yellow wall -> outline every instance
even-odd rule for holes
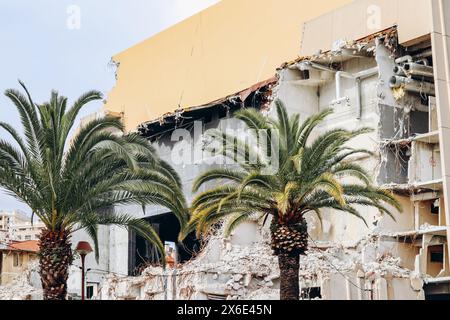
[[[34,261],[38,261],[37,255],[33,253],[16,251],[0,251],[0,260],[3,253],[2,269],[1,272],[1,280],[0,285],[6,285],[11,283],[16,277],[20,275],[27,270],[29,264]],[[14,267],[14,254],[20,254],[20,265]]]
[[[158,118],[163,114],[177,109],[179,104],[184,108],[202,105],[245,89],[258,82],[273,77],[276,69],[284,62],[295,58],[299,55],[303,23],[340,6],[350,3],[350,0],[223,0],[221,2],[153,37],[113,57],[115,61],[120,63],[117,84],[110,93],[105,108],[110,111],[126,113],[124,118],[127,130],[135,130],[140,123]]]
[[[339,8],[339,9],[307,22],[305,29],[305,36],[303,40],[301,51],[301,55],[311,55],[315,53],[319,50],[327,51],[331,49],[334,42],[340,40],[354,40],[362,38],[398,24],[398,30],[399,42],[403,44],[411,44],[412,39],[417,39],[430,33],[432,29],[432,23],[431,4],[430,0],[358,0],[350,5]]]

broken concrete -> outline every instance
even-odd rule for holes
[[[264,241],[248,246],[232,245],[229,239],[224,239],[220,230],[217,235],[211,238],[202,252],[198,257],[176,269],[147,268],[140,277],[126,277],[110,276],[105,283],[101,291],[101,299],[144,300],[180,299],[187,300],[193,299],[198,300],[218,298],[231,300],[252,299],[279,299],[279,273],[277,259],[272,253],[267,236]],[[401,258],[385,255],[367,255],[368,248],[377,247],[377,241],[373,238],[363,239],[355,248],[346,248],[342,246],[334,246],[321,249],[312,247],[306,256],[302,256],[300,260],[300,284],[301,288],[318,287],[326,289],[321,295],[342,299],[348,299],[339,287],[325,285],[331,281],[349,281],[354,287],[356,282],[361,282],[361,286],[379,279],[384,279],[388,283],[393,279],[404,279],[408,283],[413,282],[411,291],[421,293],[419,286],[421,279],[409,270],[401,267]],[[212,253],[218,250],[220,256],[216,259],[211,259]],[[353,287],[357,292],[362,288]]]
[[[321,224],[312,217],[307,217],[311,241],[309,254],[301,258],[300,285],[304,292],[315,291],[314,298],[320,296],[325,299],[422,299],[424,295],[420,285],[429,272],[436,273],[437,267],[427,271],[427,246],[437,242],[432,236],[423,236],[446,224],[441,214],[432,217],[431,207],[420,198],[430,191],[429,178],[438,175],[430,175],[427,166],[419,169],[417,165],[430,154],[427,140],[433,115],[428,112],[425,100],[429,99],[431,105],[433,97],[405,89],[400,96],[395,93],[405,88],[392,88],[389,81],[395,74],[395,67],[403,66],[403,57],[398,58],[406,49],[399,46],[395,27],[357,42],[343,41],[335,44],[333,50],[287,63],[278,70],[277,83],[273,88],[270,99],[279,98],[285,103],[289,113],[300,113],[302,120],[330,106],[336,111],[318,129],[315,134],[339,127],[350,129],[373,127],[375,132],[354,139],[349,147],[369,149],[374,155],[352,159],[373,174],[373,180],[397,193],[405,212],[402,214],[391,210],[397,220],[381,215],[376,208],[362,208],[361,213],[369,224],[368,229],[359,219],[330,210],[324,210]],[[110,277],[102,290],[102,299],[244,299],[255,297],[274,297],[278,295],[279,281],[277,259],[272,255],[268,242],[270,238],[268,230],[254,222],[225,239],[220,232],[208,240],[206,246],[196,258],[174,269],[149,268],[139,278]],[[178,168],[187,189],[197,173],[207,168],[195,164],[192,169]],[[233,126],[240,125],[230,117],[217,114],[208,126],[221,128],[225,121]],[[174,146],[162,135],[156,141],[163,157],[169,155]],[[423,58],[431,44],[426,38],[416,50],[421,52],[422,63],[432,64],[430,55]],[[263,113],[273,115],[274,108],[264,108]],[[420,236],[429,240],[418,243],[414,237]],[[436,173],[441,169],[436,165]]]
[[[24,273],[17,277],[9,284],[5,286],[0,286],[0,300],[43,300],[43,293],[40,287],[40,281],[38,276],[38,272],[39,268],[37,263],[32,263]]]

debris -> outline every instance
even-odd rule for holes
[[[413,290],[417,291],[421,291],[423,287],[424,283],[423,279],[420,276],[416,275],[411,275],[411,286]]]
[[[211,237],[208,243],[199,256],[175,270],[150,267],[145,270],[140,277],[122,277],[112,276],[106,281],[102,290],[102,299],[162,299],[175,296],[179,299],[192,299],[211,295],[218,296],[223,296],[230,300],[249,299],[279,299],[279,273],[277,257],[273,254],[268,240],[248,246],[233,245],[221,236],[222,229],[217,234]],[[373,256],[363,261],[363,253],[365,248],[377,245],[377,237],[371,236],[362,240],[356,247],[348,248],[341,246],[331,246],[325,249],[311,247],[305,256],[301,256],[299,275],[302,286],[320,286],[322,280],[336,273],[347,273],[356,272],[357,277],[368,280],[385,277],[410,278],[411,271],[400,267],[401,259],[390,256]],[[212,251],[220,250],[220,258],[216,261],[209,261]],[[414,278],[414,287],[418,286],[419,278]],[[218,242],[221,248],[216,248]]]
[[[32,278],[34,273],[38,273],[39,268],[37,262],[30,264],[23,274],[17,277],[9,284],[4,286],[0,286],[0,300],[43,300],[43,294],[42,290],[32,285]]]

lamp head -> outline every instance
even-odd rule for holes
[[[79,241],[77,245],[75,250],[78,254],[82,255],[86,255],[92,252],[93,251],[89,243],[84,241]]]

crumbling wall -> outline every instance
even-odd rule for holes
[[[372,133],[353,139],[348,147],[359,149],[367,149],[375,153],[374,157],[364,155],[352,160],[363,166],[368,172],[373,172],[373,178],[375,182],[380,169],[379,144],[379,130],[380,116],[378,106],[378,86],[383,83],[377,75],[369,76],[361,80],[360,98],[357,92],[355,79],[341,78],[341,94],[346,98],[337,102],[335,71],[326,71],[327,69],[341,70],[349,74],[355,74],[373,68],[378,65],[374,57],[366,56],[366,52],[374,52],[379,49],[375,46],[360,46],[356,44],[344,43],[343,46],[351,46],[355,55],[362,54],[358,58],[338,57],[334,53],[324,54],[310,59],[315,63],[320,63],[324,69],[309,68],[309,75],[302,79],[301,63],[284,68],[279,71],[279,84],[274,90],[276,97],[283,101],[290,113],[300,113],[302,119],[326,108],[333,108],[334,113],[325,120],[312,135],[312,139],[327,130],[338,128],[345,128],[349,130],[354,130],[364,127],[370,127],[374,129]],[[333,210],[323,210],[323,223],[321,224],[312,217],[308,221],[313,227],[311,235],[314,239],[342,244],[346,246],[353,246],[361,239],[372,232],[359,218]],[[378,210],[371,208],[362,208],[361,213],[372,228],[380,218]],[[359,97],[361,102],[361,116],[359,119],[358,101]],[[272,107],[271,116],[275,112]]]
[[[353,130],[363,127],[373,127],[375,132],[354,139],[349,146],[356,149],[369,149],[375,156],[363,156],[351,159],[373,173],[373,180],[381,184],[394,182],[401,183],[407,181],[407,167],[403,172],[396,169],[396,154],[386,152],[386,146],[398,139],[408,137],[412,133],[421,133],[427,129],[422,125],[424,114],[419,112],[421,100],[408,94],[400,98],[395,96],[389,84],[395,64],[395,58],[391,48],[386,47],[386,42],[377,42],[372,47],[347,44],[355,56],[341,58],[333,63],[333,51],[328,57],[320,58],[325,71],[310,70],[310,74],[293,66],[279,70],[279,82],[273,94],[283,101],[290,113],[300,113],[303,119],[325,108],[331,107],[336,111],[316,130],[315,135],[339,127]],[[387,235],[414,229],[415,223],[412,203],[408,197],[401,197],[406,212],[401,214],[392,208],[392,212],[399,220],[394,221],[374,208],[359,208],[369,225],[369,229],[356,217],[331,210],[324,210],[322,224],[312,216],[308,216],[309,232],[312,238],[308,254],[301,257],[300,284],[303,289],[320,288],[322,299],[424,299],[422,276],[410,270],[417,270],[415,263],[419,248],[409,243],[402,243]],[[279,298],[279,274],[277,260],[272,254],[269,244],[270,234],[255,222],[253,226],[248,224],[227,240],[220,231],[208,240],[206,246],[197,258],[174,269],[149,268],[138,278],[110,276],[102,289],[101,299],[232,299]],[[345,99],[338,99],[333,73],[325,70],[332,67],[354,75],[374,68],[378,66],[378,76],[369,76],[361,80],[361,111],[358,107],[358,96],[354,79],[342,79],[340,90]],[[180,166],[177,170],[192,175],[182,177],[188,186],[195,173]],[[160,140],[159,145],[163,155],[171,151],[172,145]],[[254,238],[246,236],[250,231],[255,234]],[[270,108],[268,113],[273,116],[274,108]],[[365,52],[358,55],[363,47]],[[197,166],[200,171],[202,163]],[[329,58],[328,64],[323,61]]]
[[[14,279],[11,283],[5,286],[0,286],[0,300],[42,300],[43,297],[42,292],[39,275],[38,273],[39,267],[37,262],[30,264],[25,272],[20,275]]]
[[[413,141],[411,151],[412,155],[411,160],[409,164],[409,182],[414,183],[427,182],[442,179],[442,171],[439,144],[434,144],[416,141]]]
[[[414,205],[411,201],[409,196],[397,196],[397,199],[400,203],[403,209],[403,212],[395,215],[395,220],[391,218],[386,216],[380,217],[376,227],[373,229],[373,233],[378,234],[385,234],[399,232],[403,232],[410,231],[415,229],[415,218],[413,213],[414,211]]]
[[[122,277],[110,275],[101,289],[100,299],[145,300],[181,299],[186,300],[229,299],[279,299],[279,272],[277,258],[273,256],[269,243],[269,233],[262,228],[263,241],[246,246],[233,245],[231,239],[224,238],[221,230],[211,237],[201,254],[195,259],[174,269],[166,269],[151,267],[146,269],[140,277]],[[311,249],[300,260],[300,288],[320,287],[324,299],[400,299],[407,298],[421,299],[423,295],[422,289],[410,285],[419,277],[409,270],[401,267],[402,260],[385,252],[381,255],[377,250],[379,245],[376,238],[366,238],[352,249],[337,245],[321,249],[317,247],[317,243],[310,243]],[[382,281],[391,286],[402,282],[403,289],[394,295],[387,292],[387,285],[384,289],[371,284]],[[374,295],[366,295],[369,289]],[[347,291],[342,288],[350,287]]]

